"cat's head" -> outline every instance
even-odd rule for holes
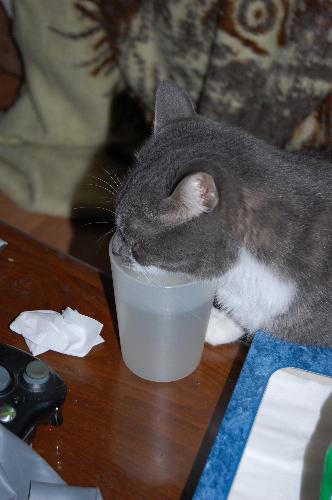
[[[215,275],[222,252],[223,261],[227,263],[227,253],[231,252],[230,245],[218,223],[220,216],[220,198],[221,172],[213,144],[220,139],[216,124],[196,114],[190,99],[176,84],[169,82],[162,82],[158,88],[156,98],[154,129],[152,136],[143,146],[136,156],[136,165],[130,173],[120,193],[116,210],[117,231],[113,240],[113,252],[120,255],[128,262],[135,262],[143,266],[153,266],[158,268],[189,273],[196,276],[207,277]]]

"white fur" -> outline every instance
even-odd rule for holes
[[[233,267],[220,278],[216,295],[218,300],[231,315],[233,320],[232,324],[226,321],[225,314],[214,309],[212,313],[207,332],[206,341],[213,344],[230,342],[242,335],[238,335],[240,327],[236,323],[253,332],[261,328],[269,328],[276,316],[287,311],[296,295],[296,284],[291,281],[282,278],[274,271],[266,265],[260,262],[246,250],[242,247],[237,261]]]
[[[224,312],[217,309],[213,308],[211,312],[206,335],[205,341],[214,346],[216,345],[233,342],[239,339],[243,334],[242,328],[238,325],[228,316]]]

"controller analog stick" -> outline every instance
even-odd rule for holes
[[[5,390],[9,386],[11,381],[11,377],[8,371],[4,366],[0,366],[0,392]]]
[[[40,360],[34,360],[27,364],[23,376],[26,382],[33,385],[41,385],[47,382],[49,378],[50,372],[48,366]]]

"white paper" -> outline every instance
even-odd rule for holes
[[[332,378],[297,369],[289,368],[277,371],[271,376],[235,477],[228,498],[230,500],[311,500],[319,498],[324,459],[328,446],[332,441]]]
[[[81,357],[85,356],[91,349],[94,346],[105,341],[100,335],[103,325],[96,320],[87,316],[81,314],[77,311],[68,307],[61,313],[48,310],[26,311],[21,313],[10,325],[11,330],[23,336],[32,354],[36,356],[50,350]]]

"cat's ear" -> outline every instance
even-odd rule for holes
[[[165,210],[163,216],[164,221],[172,224],[185,222],[204,213],[212,211],[217,206],[219,199],[218,191],[214,180],[212,176],[204,172],[198,172],[188,175],[181,180],[172,193],[164,202],[164,206]]]
[[[155,133],[161,129],[165,125],[175,120],[191,117],[195,115],[194,107],[190,98],[178,85],[173,82],[166,81],[162,81],[157,88],[155,107],[154,128]]]

